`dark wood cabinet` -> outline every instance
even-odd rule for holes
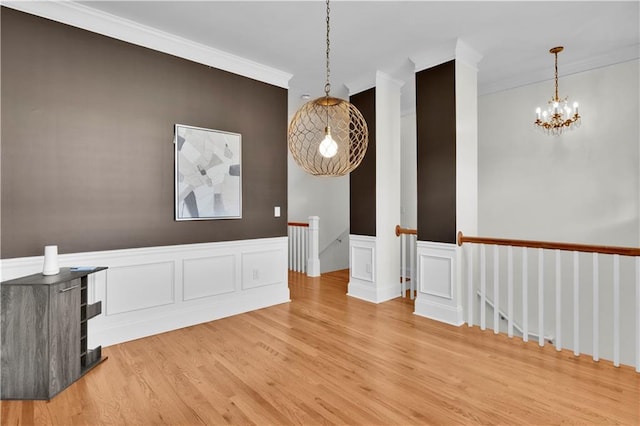
[[[87,275],[107,268],[99,267],[88,271],[72,271],[68,268],[62,268],[59,274],[48,276],[36,274],[0,283],[0,328],[1,332],[0,361],[0,398],[5,399],[50,399],[103,360],[100,347],[87,349],[88,320],[101,312],[101,302],[87,304]]]

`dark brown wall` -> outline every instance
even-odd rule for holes
[[[1,119],[1,258],[41,255],[45,244],[57,244],[61,253],[285,236],[287,212],[287,90],[168,55],[2,7],[1,14]],[[175,123],[240,133],[242,137],[243,218],[238,220],[174,222],[174,154],[173,135]],[[273,208],[277,205],[282,207],[281,218],[273,218]]]
[[[418,195],[417,210],[418,240],[425,241],[455,243],[456,239],[456,127],[455,104],[455,62],[451,61],[432,68],[416,73],[417,152],[417,189]]]
[[[362,114],[368,126],[369,138],[367,151],[362,162],[350,175],[350,233],[356,235],[376,236],[376,131],[375,88],[350,96],[350,101]]]

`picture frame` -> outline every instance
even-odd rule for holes
[[[175,221],[227,219],[242,219],[242,178],[241,174],[242,144],[241,134],[180,124],[175,124],[174,138],[175,152]]]

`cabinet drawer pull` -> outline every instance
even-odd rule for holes
[[[59,290],[59,293],[64,293],[72,290],[79,287],[79,285],[74,285],[76,286],[72,286],[68,288]]]

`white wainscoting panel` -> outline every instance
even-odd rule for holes
[[[212,257],[193,259],[187,259],[183,261],[183,300],[186,301],[204,297],[214,296],[235,291],[236,260],[234,255],[226,255],[210,256]]]
[[[119,250],[59,255],[59,266],[107,266],[107,270],[97,272],[88,276],[88,302],[102,301],[103,313],[90,320],[88,326],[88,347],[106,346],[266,307],[289,301],[287,261],[287,237]],[[1,260],[1,281],[42,272],[43,256],[30,257]]]
[[[452,260],[448,257],[423,254],[419,257],[420,267],[422,271],[426,271],[427,277],[421,283],[421,291],[430,295],[450,300],[452,299],[452,281],[453,271]]]
[[[349,239],[350,251],[350,276],[347,295],[372,302],[377,303],[377,297],[375,265],[375,248],[376,238],[371,236],[350,235]]]
[[[267,251],[247,252],[242,253],[242,289],[247,290],[259,287],[274,285],[287,278],[282,276],[282,271],[275,268],[273,266],[287,261],[288,250],[275,249]]]
[[[175,265],[174,261],[111,268],[106,271],[108,283],[105,300],[103,304],[103,312],[106,316],[171,304],[175,302]]]
[[[415,303],[415,314],[458,326],[463,324],[463,310],[461,302],[461,295],[460,284],[457,279],[457,245],[441,243],[417,241],[417,263],[418,293]]]

